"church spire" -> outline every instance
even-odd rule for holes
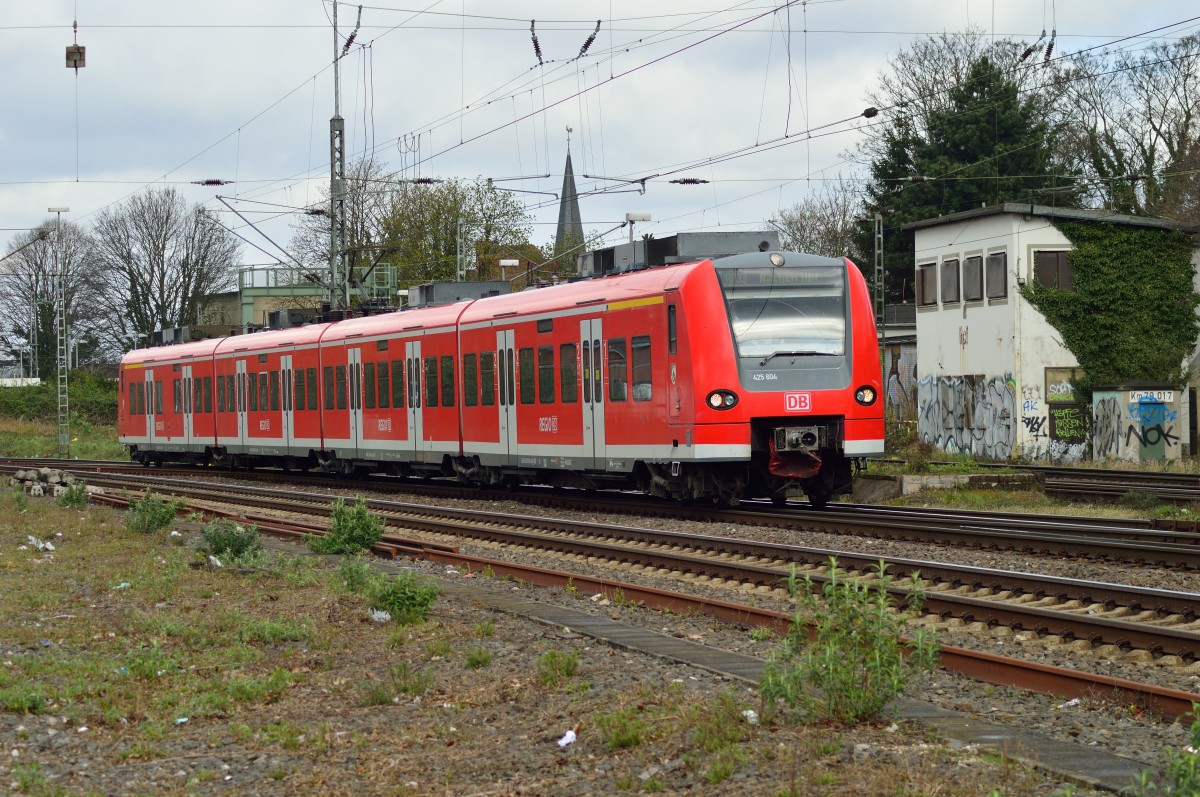
[[[564,176],[555,241],[556,250],[566,249],[582,244],[584,237],[569,146],[572,129],[568,127],[567,153],[564,170]],[[577,251],[572,255],[578,255]]]

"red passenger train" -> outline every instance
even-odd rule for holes
[[[231,467],[277,466],[301,469],[449,476],[480,485],[535,483],[589,487],[629,487],[678,500],[736,503],[742,497],[768,497],[779,503],[801,489],[816,507],[851,485],[853,459],[883,453],[884,429],[880,363],[870,297],[861,273],[849,260],[771,251],[672,265],[454,304],[129,352],[121,363],[119,433],[135,462],[189,462]]]

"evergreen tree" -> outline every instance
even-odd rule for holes
[[[1039,111],[1040,102],[1022,99],[1016,82],[1004,74],[986,55],[973,61],[966,80],[948,90],[946,106],[929,113],[927,130],[919,131],[903,116],[882,132],[883,142],[871,164],[871,181],[868,185],[864,202],[867,220],[879,212],[884,218],[884,263],[889,301],[912,300],[913,233],[900,230],[907,223],[1003,202],[1022,202],[1076,206],[1080,194],[1067,170],[1053,161],[1054,141],[1050,126]],[[857,248],[864,253],[874,252],[873,225],[867,222],[858,229]]]

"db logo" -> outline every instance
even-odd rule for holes
[[[812,410],[811,401],[811,394],[807,393],[785,393],[785,411],[790,412],[808,412]]]

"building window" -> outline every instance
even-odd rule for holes
[[[963,301],[982,301],[984,288],[983,281],[983,259],[980,255],[966,258],[963,262],[962,275]]]
[[[959,263],[958,259],[943,260],[941,266],[941,282],[942,304],[956,304],[960,298],[959,287]]]
[[[918,305],[932,305],[937,303],[936,274],[936,263],[920,264],[917,268],[916,300]]]
[[[1006,252],[996,252],[988,255],[986,263],[986,286],[987,298],[992,299],[1007,298],[1008,279],[1006,257]]]
[[[1038,282],[1045,287],[1066,291],[1072,291],[1072,271],[1068,251],[1035,251],[1035,277]]]

